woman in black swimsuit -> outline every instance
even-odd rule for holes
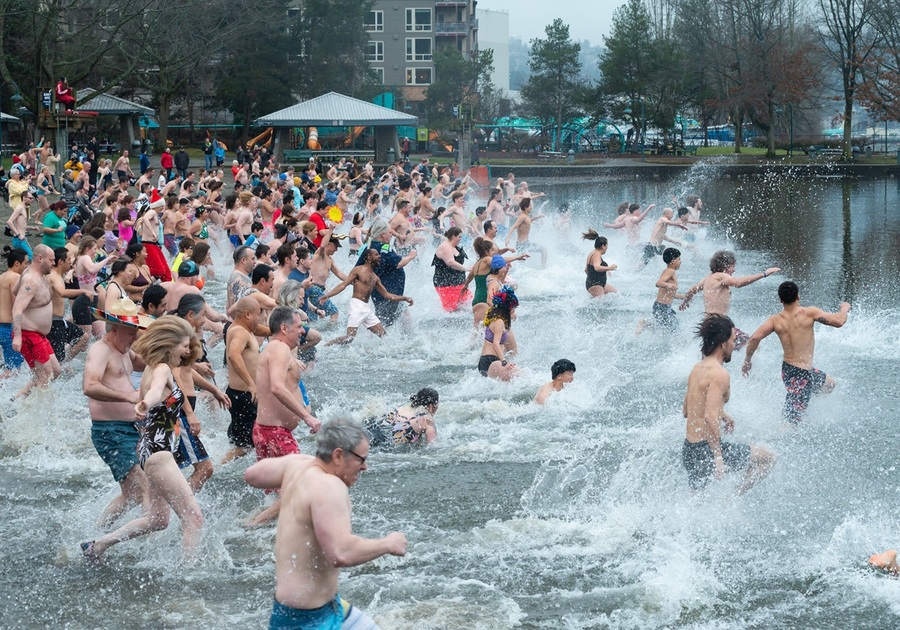
[[[174,453],[178,450],[180,427],[179,417],[184,400],[184,395],[174,380],[173,369],[192,363],[201,357],[201,346],[188,322],[175,316],[164,316],[152,322],[132,349],[142,357],[146,364],[135,406],[135,415],[140,433],[138,448],[139,461],[148,479],[147,503],[141,516],[102,538],[81,544],[83,554],[91,561],[100,562],[103,554],[110,546],[129,539],[164,529],[168,526],[170,507],[182,522],[184,552],[190,557],[199,544],[203,522],[202,514],[189,485],[176,464]]]
[[[594,249],[587,258],[585,269],[586,277],[585,287],[592,297],[601,297],[606,294],[616,292],[615,287],[607,283],[607,272],[617,270],[617,265],[608,265],[603,257],[608,248],[608,240],[604,237],[599,236],[595,230],[590,229],[583,234],[583,240],[594,240]]]

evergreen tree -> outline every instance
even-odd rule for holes
[[[579,105],[586,86],[581,76],[581,64],[579,60],[581,45],[570,38],[568,25],[558,18],[545,28],[546,39],[532,39],[529,64],[532,73],[522,90],[525,110],[545,123],[552,123],[555,130],[553,146],[559,148],[562,137],[562,127],[581,113]]]
[[[468,60],[458,49],[446,47],[436,51],[434,57],[435,81],[426,89],[426,101],[429,125],[434,128],[444,128],[452,122],[452,113],[453,107],[463,103],[475,106],[476,117],[483,118],[491,114],[482,110],[482,106],[490,103],[494,90],[490,77],[493,70],[493,49],[481,51],[473,58]]]
[[[364,18],[374,5],[374,0],[305,0],[301,5],[300,16],[294,28],[303,67],[296,77],[296,91],[302,99],[313,98],[332,91],[367,100],[373,97],[378,87],[377,78],[367,59],[367,53],[369,38],[364,25]]]

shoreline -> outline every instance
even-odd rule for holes
[[[503,177],[509,172],[514,172],[519,179],[526,178],[541,181],[563,179],[569,181],[595,181],[600,178],[611,178],[666,179],[698,166],[708,168],[711,179],[751,178],[775,175],[795,179],[875,179],[900,177],[900,164],[848,164],[837,162],[798,164],[759,163],[723,163],[717,160],[702,159],[687,163],[665,164],[630,160],[626,163],[580,165],[557,164],[549,165],[494,165],[486,164],[489,178]]]

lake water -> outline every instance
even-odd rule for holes
[[[408,269],[411,327],[396,326],[383,341],[363,331],[351,347],[324,350],[308,384],[318,418],[351,415],[360,419],[399,404],[420,387],[435,386],[442,398],[437,418],[440,446],[417,452],[373,453],[369,469],[351,491],[355,532],[367,537],[403,530],[411,541],[406,558],[385,558],[342,573],[341,594],[373,616],[384,629],[629,628],[887,628],[900,626],[900,582],[866,570],[867,555],[899,545],[896,376],[900,351],[900,183],[896,181],[714,180],[715,165],[705,165],[671,181],[624,179],[531,188],[549,192],[548,210],[567,200],[574,209],[574,228],[562,235],[547,221],[533,236],[551,251],[545,269],[530,261],[513,267],[521,303],[515,324],[524,374],[508,385],[482,378],[475,369],[481,344],[471,344],[471,315],[441,312],[430,281],[430,250]],[[197,628],[266,627],[274,586],[273,529],[245,531],[238,525],[265,500],[241,481],[249,459],[218,469],[199,497],[207,525],[198,566],[182,567],[179,527],[115,547],[99,570],[83,566],[77,543],[98,536],[94,520],[118,489],[90,442],[87,404],[80,392],[81,359],[50,390],[0,408],[0,530],[5,541],[0,559],[0,628]],[[854,308],[844,329],[819,328],[816,364],[839,382],[834,394],[813,401],[801,430],[786,433],[781,420],[780,346],[774,336],[761,344],[750,379],[740,377],[741,352],[729,366],[737,440],[766,443],[779,455],[774,472],[743,498],[734,496],[737,479],[731,475],[702,496],[691,497],[680,458],[685,423],[680,412],[687,377],[700,352],[690,330],[700,317],[700,301],[680,316],[681,328],[676,334],[634,333],[636,322],[650,313],[660,258],[638,273],[625,251],[623,234],[612,234],[607,260],[620,266],[609,278],[621,295],[591,301],[584,289],[583,264],[591,245],[576,238],[582,229],[612,218],[614,205],[623,200],[666,205],[673,195],[700,194],[712,224],[693,251],[685,250],[679,279],[684,289],[707,273],[709,256],[720,247],[737,251],[737,276],[779,265],[784,273],[735,291],[731,317],[748,333],[779,308],[775,291],[783,277],[797,280],[803,302],[834,311],[845,298]],[[576,381],[541,410],[529,402],[554,360],[565,357],[577,363]],[[201,409],[205,443],[217,462],[227,449],[226,413]],[[27,378],[23,373],[0,383],[0,399],[8,400]],[[214,303],[222,301],[222,284],[213,281],[208,289]],[[303,434],[300,448],[310,453],[312,440]],[[221,346],[212,353],[221,369]]]

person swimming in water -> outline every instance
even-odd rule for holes
[[[373,448],[406,445],[432,444],[438,438],[433,417],[439,407],[439,396],[436,390],[429,388],[423,388],[410,397],[410,402],[379,417],[370,417],[363,424],[370,437],[370,444]]]
[[[567,359],[559,359],[551,366],[551,374],[552,380],[541,387],[532,401],[543,406],[551,394],[562,391],[565,386],[573,381],[576,368],[574,363]]]

